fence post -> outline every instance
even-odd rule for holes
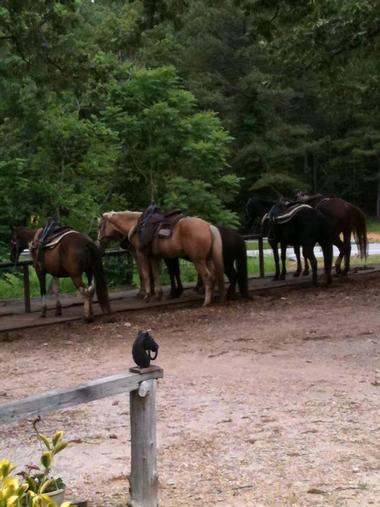
[[[156,465],[156,421],[155,404],[157,380],[152,379],[141,382],[139,389],[130,392],[131,443],[131,471],[129,480],[130,482],[130,501],[129,505],[132,507],[158,507],[158,479]]]
[[[263,242],[263,237],[260,236],[258,240],[259,254],[259,270],[261,279],[263,276],[264,278],[265,273],[264,268],[264,261]]]
[[[26,314],[31,312],[30,289],[29,268],[29,267],[26,263],[23,266],[23,274],[24,294],[24,304]]]

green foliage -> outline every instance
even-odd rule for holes
[[[24,482],[20,483],[19,479],[11,475],[15,468],[8,460],[0,460],[0,507],[57,507],[57,504],[49,497],[48,493],[63,488],[64,484],[60,478],[55,478],[49,477],[54,461],[54,457],[65,448],[69,445],[63,438],[64,435],[62,431],[58,431],[51,437],[44,436],[36,430],[38,439],[45,447],[47,451],[43,451],[40,459],[43,469],[41,472],[31,474],[27,472],[22,472],[18,474],[22,477]],[[71,502],[64,502],[60,507],[70,507]],[[34,466],[31,469],[35,470],[39,468]]]
[[[255,182],[251,187],[251,192],[264,191],[269,190],[279,197],[284,196],[293,196],[298,189],[307,189],[307,185],[303,181],[282,173],[266,173],[262,175],[260,179]]]

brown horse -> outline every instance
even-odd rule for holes
[[[325,198],[320,195],[312,196],[299,192],[296,196],[298,200],[305,202],[317,209],[327,218],[333,230],[333,244],[337,246],[340,251],[335,263],[336,275],[347,274],[350,268],[351,242],[351,235],[353,234],[361,258],[367,258],[367,233],[366,218],[363,212],[356,206],[340,198],[335,197],[331,198]],[[341,265],[344,258],[344,268],[342,272]],[[341,238],[342,234],[343,240]]]
[[[59,277],[70,277],[74,285],[82,295],[84,303],[84,313],[86,321],[91,321],[93,317],[92,300],[95,289],[103,313],[110,313],[110,307],[107,286],[100,252],[95,243],[87,236],[74,230],[68,230],[52,248],[45,248],[40,255],[35,249],[31,250],[33,263],[39,282],[42,301],[42,308],[41,317],[46,317],[47,310],[46,299],[46,274],[53,275],[53,287],[56,297],[56,306],[55,315],[59,317],[62,313],[62,308],[59,298]],[[41,233],[41,228],[36,231],[22,226],[17,226],[12,228],[10,261],[16,263],[21,252],[37,239]],[[83,273],[87,276],[89,286],[87,288],[82,279]]]
[[[134,249],[142,278],[145,294],[145,299],[149,300],[152,294],[152,290],[149,272],[153,272],[154,285],[158,298],[162,298],[162,290],[159,272],[159,263],[161,258],[167,258],[186,257],[194,263],[195,267],[205,286],[205,294],[204,305],[211,304],[215,281],[218,286],[220,299],[224,300],[223,254],[220,233],[216,227],[197,217],[185,217],[179,220],[174,227],[172,234],[169,238],[154,238],[148,251],[142,247],[141,242],[136,230],[137,223],[142,214],[141,212],[124,211],[103,213],[98,223],[98,240],[101,246],[110,237],[114,237],[115,230],[124,236],[127,236]]]

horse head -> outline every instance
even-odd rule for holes
[[[150,361],[156,359],[158,352],[159,346],[152,336],[146,331],[139,331],[137,337],[134,342],[132,349],[132,355],[134,360],[139,367],[142,368],[148,367],[150,365]],[[155,353],[152,356],[151,352]]]
[[[100,250],[103,251],[108,243],[112,240],[123,240],[123,235],[115,228],[110,219],[112,212],[108,212],[102,214],[98,219],[98,226],[97,245]]]
[[[27,229],[22,226],[12,226],[11,228],[10,253],[10,261],[15,264],[18,262],[21,252],[29,247],[29,241],[31,240],[30,235],[26,234]]]
[[[130,235],[135,228],[137,222],[142,213],[141,212],[127,211],[118,212],[112,211],[102,214],[98,221],[98,234],[97,243],[99,248],[103,249],[108,242],[112,240],[123,241],[130,238]]]
[[[261,222],[263,218],[266,214],[271,208],[273,206],[274,202],[267,199],[263,199],[259,197],[252,197],[246,202],[245,213],[245,217],[246,225],[249,231],[256,229],[256,230],[260,230],[262,224]]]

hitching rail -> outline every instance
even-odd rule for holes
[[[127,372],[91,381],[72,388],[50,391],[43,394],[31,396],[23,399],[0,404],[0,424],[11,423],[18,419],[41,414],[75,406],[80,404],[123,393],[130,392],[131,452],[130,494],[132,507],[158,507],[158,479],[156,467],[156,422],[155,403],[157,379],[163,377],[163,370],[155,366],[143,369],[133,368]]]
[[[32,260],[21,260],[15,264],[11,262],[6,262],[0,263],[0,269],[4,269],[17,268],[21,267],[23,271],[24,304],[25,312],[30,314],[31,310],[30,282],[29,275],[29,268],[32,264]],[[261,278],[265,276],[264,265],[264,260],[263,237],[257,234],[245,235],[242,237],[246,240],[258,240],[259,260],[259,275]],[[104,257],[108,257],[124,255],[127,253],[126,250],[109,250],[104,253]]]

